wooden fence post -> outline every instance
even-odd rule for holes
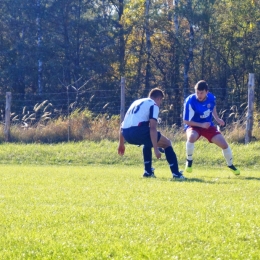
[[[245,140],[245,144],[247,144],[250,142],[251,142],[252,137],[253,125],[253,117],[254,99],[254,73],[249,73],[248,90],[248,109],[247,116],[246,129]]]
[[[6,92],[6,99],[5,116],[5,124],[4,129],[5,141],[8,142],[10,141],[10,125],[11,109],[11,92]]]
[[[121,101],[120,116],[120,121],[121,123],[124,119],[125,113],[125,77],[121,77]]]

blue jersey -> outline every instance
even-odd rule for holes
[[[200,102],[196,97],[196,93],[189,96],[185,99],[184,106],[183,119],[187,121],[193,121],[199,123],[201,123],[210,122],[212,127],[214,125],[212,119],[212,113],[214,108],[216,104],[215,102],[216,98],[212,93],[208,92],[207,97],[204,101]],[[190,126],[186,125],[185,125],[185,129],[186,129]]]

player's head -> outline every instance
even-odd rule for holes
[[[203,101],[207,98],[208,90],[208,85],[206,81],[205,80],[201,80],[199,81],[198,81],[194,88],[195,89],[195,93],[197,98],[199,101]]]
[[[148,97],[152,99],[156,102],[159,107],[161,103],[163,98],[164,98],[164,93],[161,89],[157,88],[153,88],[155,89],[152,89],[149,93]]]
[[[194,88],[196,89],[194,90],[204,91],[202,90],[208,91],[208,85],[206,81],[205,80],[201,80],[199,81],[198,81]]]
[[[164,93],[161,89],[157,88],[153,88],[149,93],[148,97],[151,98],[164,98]]]

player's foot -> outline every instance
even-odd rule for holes
[[[156,176],[152,173],[145,172],[143,175],[144,178],[156,178]]]
[[[191,173],[192,171],[192,164],[193,160],[188,160],[187,158],[186,162],[185,169],[186,172]]]
[[[181,171],[177,173],[173,173],[172,176],[173,174],[173,179],[185,180],[185,178],[182,173],[182,171]]]
[[[229,166],[228,166],[231,171],[236,175],[240,175],[240,170],[233,165]]]
[[[143,177],[146,178],[156,178],[156,176],[154,174],[155,168],[151,168],[151,173],[149,173],[146,171],[144,172]]]

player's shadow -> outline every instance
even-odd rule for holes
[[[206,183],[216,183],[214,181],[204,180],[206,179],[194,178],[187,178],[188,183],[189,182],[193,182]]]
[[[164,177],[160,177],[156,176],[156,178],[147,178],[149,179],[166,182],[172,181],[170,182],[179,182],[198,183],[215,184],[221,181],[221,184],[230,184],[230,181],[225,181],[225,179],[231,179],[229,176],[228,178],[222,177],[223,178],[217,177],[213,179],[206,176],[203,176],[203,178],[185,178],[185,180],[168,178]],[[260,178],[255,177],[251,177],[235,176],[232,178],[236,178],[240,180],[248,180],[246,181],[255,180],[260,181]],[[145,177],[144,179],[146,179]]]
[[[185,178],[185,180],[177,179],[171,179],[163,177],[156,177],[156,180],[160,181],[164,181],[169,182],[167,181],[176,182],[195,182],[200,183],[215,184],[216,182],[217,181],[208,180],[197,178]]]
[[[260,178],[254,177],[246,177],[240,176],[239,179],[248,180],[256,180],[260,181]]]

